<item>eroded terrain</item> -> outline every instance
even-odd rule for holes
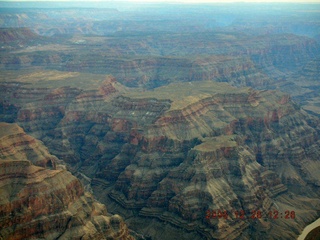
[[[234,12],[221,6],[217,9],[197,7],[184,9],[179,16],[172,15],[172,10],[153,5],[155,18],[150,19],[150,11],[135,12],[127,9],[99,9],[93,14],[91,10],[13,9],[1,10],[1,32],[0,71],[0,113],[1,125],[2,170],[7,182],[16,181],[9,171],[21,171],[25,184],[35,181],[49,194],[54,176],[65,176],[64,185],[70,181],[77,185],[75,196],[68,198],[68,189],[59,191],[66,199],[62,205],[39,213],[33,205],[19,219],[9,220],[10,211],[6,204],[13,204],[14,199],[24,208],[23,198],[31,195],[4,184],[3,191],[13,191],[1,206],[9,212],[0,218],[7,229],[0,233],[5,237],[11,235],[18,239],[39,236],[56,239],[64,232],[66,240],[74,231],[81,236],[109,236],[115,238],[170,239],[260,239],[266,235],[271,239],[295,239],[307,224],[319,217],[320,204],[319,197],[320,178],[319,61],[320,46],[318,40],[320,20],[307,4],[302,10],[291,7],[282,12],[276,7],[272,8],[275,17],[271,19],[268,7],[258,17],[254,13],[256,6],[249,15]],[[27,235],[14,235],[12,228],[16,225],[22,229],[28,224],[62,213],[79,220],[73,227],[57,230],[41,229]],[[103,205],[95,201],[93,196],[106,205],[109,213],[122,215],[108,216]],[[227,216],[213,216],[212,211],[228,212]],[[28,141],[16,139],[14,134],[23,135]],[[108,223],[113,224],[112,219],[117,223],[113,233]],[[42,198],[34,192],[35,201],[40,202]],[[49,150],[42,150],[43,145],[35,139],[40,139]],[[42,148],[33,148],[31,144],[40,144]],[[75,199],[82,199],[82,208]],[[101,233],[102,225],[109,231]],[[99,213],[94,212],[95,206],[99,206]],[[75,175],[63,170],[64,166]],[[282,27],[295,16],[290,24]],[[245,213],[240,219],[241,211]]]

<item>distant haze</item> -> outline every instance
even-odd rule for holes
[[[261,2],[261,3],[274,2],[284,2],[291,3],[289,2],[300,3],[306,3],[310,2],[315,3],[320,3],[320,0],[277,0],[128,0],[126,1],[133,2],[159,2],[174,3],[178,2],[179,3],[224,3],[243,2],[252,2],[256,3]],[[100,0],[96,0],[98,1]]]
[[[277,3],[319,3],[320,5],[320,0],[128,0],[124,1],[120,0],[89,0],[85,2],[110,2],[114,3],[119,2],[127,2],[148,3],[237,3],[241,2],[246,3]],[[39,1],[44,2],[82,2],[84,1],[70,0],[38,0],[38,1],[32,1],[34,2],[39,2]],[[24,2],[31,1],[33,0],[0,0],[1,3],[1,1],[12,2]]]

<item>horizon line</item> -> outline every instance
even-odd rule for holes
[[[25,3],[32,2],[39,2],[46,3],[44,2],[74,3],[78,3],[76,2],[83,3],[119,3],[135,3],[142,4],[155,3],[162,4],[160,3],[171,4],[217,4],[215,3],[221,4],[226,3],[224,4],[235,3],[242,3],[247,4],[245,3],[268,4],[281,4],[285,3],[298,4],[320,4],[320,0],[311,0],[307,1],[303,0],[261,0],[263,1],[257,0],[202,0],[178,0],[174,1],[166,0],[83,0],[79,1],[75,0],[0,0],[0,2],[13,3],[17,3],[21,2]]]

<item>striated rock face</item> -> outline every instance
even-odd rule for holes
[[[126,94],[133,99],[157,98],[162,100],[171,96],[171,107],[152,124],[145,126],[140,133],[132,132],[131,143],[138,146],[138,150],[131,162],[119,176],[110,196],[127,208],[138,208],[141,216],[155,217],[174,224],[185,229],[196,231],[211,239],[245,239],[249,237],[253,227],[256,237],[265,233],[272,239],[284,238],[285,239],[294,238],[299,231],[296,227],[305,218],[315,218],[319,204],[319,150],[319,120],[309,116],[292,103],[288,96],[272,91],[259,92],[251,89],[237,90],[222,84],[202,83],[184,85],[180,84],[167,86],[140,95]],[[285,219],[269,220],[267,214],[275,209],[283,212],[291,208],[301,215],[290,222]],[[221,218],[206,219],[203,214],[209,209],[228,212],[229,220]],[[255,219],[254,226],[250,217],[255,210],[264,213],[265,219]],[[246,220],[238,219],[234,213],[242,208],[246,214]],[[288,226],[279,233],[273,229],[281,229],[284,225]],[[175,91],[179,92],[175,98],[171,94]],[[300,197],[299,194],[303,194],[308,197]]]
[[[49,154],[47,150],[41,142],[26,134],[18,125],[14,124],[0,123],[0,190],[1,194],[0,203],[0,235],[1,239],[79,239],[134,239],[129,235],[127,226],[119,215],[108,215],[105,206],[96,201],[91,194],[85,191],[80,181],[69,172],[65,170],[61,164],[55,156]]]
[[[295,77],[290,83],[281,85],[280,89],[287,92],[291,93],[294,98],[298,101],[302,103],[302,108],[308,112],[317,116],[320,116],[320,109],[319,105],[320,101],[320,84],[318,80],[320,72],[320,58],[312,60],[306,64]]]
[[[20,110],[14,114],[17,122],[31,133],[41,138],[53,153],[66,162],[72,171],[79,171],[88,176],[96,196],[129,219],[130,225],[136,230],[157,239],[162,238],[145,219],[150,218],[171,224],[179,228],[170,232],[186,230],[191,233],[184,235],[184,239],[193,239],[205,237],[211,239],[243,239],[258,238],[266,234],[272,239],[286,239],[295,238],[307,223],[316,218],[320,207],[319,196],[319,174],[320,138],[319,119],[309,115],[298,107],[288,95],[273,91],[259,91],[248,88],[236,89],[225,83],[203,82],[178,83],[158,88],[152,91],[127,90],[112,77],[108,77],[97,86],[89,90],[74,88],[32,88],[34,93],[40,92],[28,103],[17,98],[11,102]],[[227,211],[228,217],[214,217],[210,211]],[[5,94],[23,93],[23,88],[30,85],[23,85]],[[295,216],[289,219],[285,218],[285,211],[294,211]],[[277,211],[282,214],[283,218],[274,219],[272,214]],[[246,214],[244,220],[238,216],[241,210]],[[261,215],[256,216],[255,212],[260,211]],[[142,226],[134,222],[143,222]]]
[[[320,144],[319,99],[319,18],[313,5],[247,5],[199,7],[190,9],[186,4],[177,15],[177,5],[165,6],[156,5],[137,12],[87,8],[45,9],[6,9],[0,12],[0,27],[30,27],[33,32],[27,29],[1,29],[0,72],[0,120],[19,124],[30,136],[26,135],[17,125],[3,125],[1,168],[4,181],[0,196],[0,209],[5,209],[0,212],[1,238],[60,238],[64,239],[77,238],[130,238],[127,228],[118,216],[106,216],[106,210],[83,189],[90,191],[108,206],[109,213],[122,215],[131,228],[153,239],[266,239],[295,239],[304,226],[319,216],[320,209],[319,174]],[[69,170],[85,183],[85,188],[69,173],[58,159],[63,160]],[[277,91],[258,91],[247,87],[259,89],[276,89],[292,94],[293,98]],[[49,154],[34,137],[41,140],[54,156]],[[301,109],[292,99],[303,103]],[[247,88],[234,88],[230,85]]]
[[[308,62],[318,56],[320,51],[319,45],[314,39],[290,34],[283,34],[256,36],[249,36],[245,34],[224,32],[219,32],[172,34],[159,37],[157,33],[146,35],[130,37],[130,41],[122,36],[104,37],[88,37],[69,39],[62,39],[59,45],[55,43],[55,38],[49,38],[41,46],[35,45],[31,47],[7,51],[0,55],[0,70],[16,70],[33,67],[44,67],[61,71],[67,71],[102,74],[111,74],[117,78],[119,82],[129,87],[141,87],[152,89],[173,82],[203,81],[211,80],[222,82],[228,82],[236,86],[266,87],[273,83],[275,79],[281,79],[292,71],[295,72]],[[84,40],[85,44],[76,44]]]
[[[38,38],[39,41],[42,38],[36,34],[29,29],[27,28],[19,28],[15,29],[5,28],[0,28],[0,42],[3,44],[8,44],[17,41],[21,42],[26,41],[34,40]]]
[[[56,157],[48,153],[47,149],[43,145],[41,142],[30,136],[25,133],[18,125],[14,124],[10,124],[2,123],[1,126],[1,160],[6,161],[14,161],[27,160],[32,162],[28,165],[32,164],[40,167],[54,170],[58,167],[56,165],[59,161]]]

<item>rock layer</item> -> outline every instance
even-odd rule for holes
[[[281,79],[293,71],[294,73],[304,65],[318,56],[320,50],[318,43],[312,39],[291,34],[284,34],[257,36],[249,36],[243,33],[215,32],[197,33],[172,34],[159,37],[157,33],[134,36],[130,36],[130,42],[125,36],[101,37],[98,43],[95,37],[86,37],[78,40],[64,39],[60,45],[56,44],[54,38],[48,39],[46,43],[40,46],[34,46],[27,48],[19,48],[6,51],[0,54],[0,70],[15,70],[38,67],[44,67],[55,70],[103,74],[112,74],[123,84],[130,87],[136,87],[153,88],[165,85],[172,82],[182,82],[208,80],[230,83],[237,86],[265,87],[275,82],[272,78]],[[75,44],[74,41],[84,41],[86,44]]]
[[[319,153],[319,122],[302,111],[286,96],[273,91],[258,92],[251,89],[237,90],[222,84],[199,83],[197,86],[190,84],[169,85],[141,95],[129,94],[127,96],[140,99],[157,98],[161,101],[171,95],[171,107],[152,124],[145,126],[143,133],[133,135],[134,142],[140,149],[132,160],[130,165],[118,177],[111,197],[127,208],[141,208],[140,215],[156,217],[186,229],[196,231],[209,238],[218,239],[245,239],[248,227],[251,220],[236,219],[233,212],[243,209],[247,214],[258,210],[265,214],[274,209],[285,211],[285,207],[277,207],[289,205],[297,212],[304,212],[305,216],[315,217],[319,204],[316,197],[319,193],[319,163],[318,159]],[[256,232],[265,231],[269,237],[277,239],[279,236],[270,232],[278,226],[288,225],[288,231],[282,232],[281,238],[292,238],[296,236],[295,224],[302,222],[298,217],[290,223],[280,219],[276,222],[269,219],[258,219],[254,226]],[[208,209],[226,211],[232,215],[232,221],[225,221],[217,218],[206,221],[203,214]],[[310,192],[310,197],[314,203],[309,205],[307,198],[299,200],[295,193],[300,194]],[[296,205],[292,205],[292,201],[302,201],[299,203],[308,205],[307,210]],[[175,99],[170,92],[179,91]],[[293,200],[283,199],[287,196],[291,196]],[[309,211],[313,205],[317,206],[315,210]]]
[[[309,115],[298,107],[288,95],[273,91],[259,91],[248,88],[236,89],[225,83],[204,82],[171,84],[151,91],[128,90],[111,77],[108,78],[95,88],[90,90],[75,88],[41,89],[42,93],[28,103],[19,100],[13,101],[18,110],[16,120],[31,133],[41,138],[53,153],[67,162],[72,171],[80,171],[91,178],[92,188],[101,199],[126,215],[131,216],[131,222],[145,217],[154,218],[211,239],[245,239],[252,235],[259,236],[265,233],[272,239],[278,239],[279,230],[284,238],[293,238],[298,235],[304,224],[316,217],[319,206],[319,156],[319,120]],[[269,219],[268,215],[272,210],[284,213],[288,210],[296,212],[296,219]],[[228,211],[229,218],[205,218],[208,210]],[[262,211],[264,218],[250,219],[252,211]],[[235,216],[235,211],[246,211],[247,219],[240,219]],[[22,90],[17,87],[11,94]],[[145,234],[149,234],[148,230],[143,230]],[[54,109],[60,109],[58,114]]]
[[[80,181],[69,172],[65,170],[61,164],[55,156],[49,154],[47,150],[41,142],[26,134],[18,125],[14,124],[0,123],[0,190],[1,194],[0,207],[0,237],[3,239],[32,239],[36,238],[55,239],[134,239],[129,235],[128,228],[120,216],[107,214],[105,206],[95,200],[92,195],[85,191]]]
[[[226,84],[210,82],[228,82],[232,85],[284,90],[303,103],[306,111],[318,114],[318,93],[319,19],[312,5],[286,5],[285,11],[279,12],[279,4],[270,11],[269,6],[236,4],[237,13],[232,13],[232,6],[197,7],[191,10],[186,4],[176,15],[177,5],[153,7],[151,21],[149,9],[140,11],[136,14],[105,9],[3,9],[0,15],[0,26],[31,27],[36,33],[53,37],[43,38],[26,29],[1,29],[0,75],[0,118],[4,121],[17,123],[33,136],[42,140],[52,153],[65,162],[70,170],[82,179],[88,189],[111,207],[110,212],[122,214],[135,229],[155,239],[265,239],[294,239],[305,225],[319,216],[319,119],[306,113],[286,95],[275,91],[258,91],[247,88],[236,89]],[[6,227],[1,233],[9,238],[15,226],[18,235],[34,234],[46,238],[78,236],[100,238],[100,232],[106,230],[108,236],[127,238],[126,229],[118,216],[106,217],[103,209],[70,173],[66,172],[57,158],[47,153],[41,144],[18,130],[19,138],[4,137],[7,146],[3,148],[3,178],[7,186],[3,206],[10,211],[2,219]],[[23,215],[12,213],[11,198]],[[40,208],[47,199],[52,205]],[[51,36],[57,34],[74,34],[78,35]],[[11,182],[19,182],[20,190]],[[49,226],[56,226],[57,230],[48,230]],[[31,226],[26,232],[23,223]],[[274,218],[277,212],[284,217]],[[18,225],[12,225],[11,216]],[[40,226],[40,218],[46,223]],[[133,90],[127,87],[142,87]]]

